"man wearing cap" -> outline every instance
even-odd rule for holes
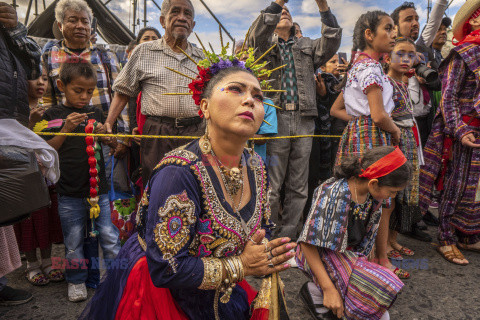
[[[480,252],[480,142],[477,137],[480,132],[480,66],[480,0],[468,0],[456,14],[453,25],[454,38],[457,42],[447,58],[442,63],[439,70],[442,82],[442,100],[440,110],[435,119],[432,131],[424,150],[426,164],[421,168],[420,183],[420,205],[424,211],[428,210],[434,185],[443,193],[439,209],[440,224],[438,237],[440,244],[437,250],[447,261],[465,266],[468,262],[458,248]]]

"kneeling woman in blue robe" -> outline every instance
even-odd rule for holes
[[[263,97],[259,82],[251,72],[242,65],[217,70],[201,89],[200,108],[207,122],[207,131],[203,137],[167,154],[155,169],[144,193],[137,216],[137,233],[124,244],[117,258],[126,268],[111,270],[82,315],[84,319],[268,319],[270,312],[287,312],[283,307],[282,286],[278,273],[290,267],[286,262],[295,254],[289,251],[297,245],[288,238],[270,239],[271,231],[268,178],[264,163],[258,155],[245,148],[247,140],[253,137],[263,120]],[[243,278],[249,275],[265,276],[258,295]]]

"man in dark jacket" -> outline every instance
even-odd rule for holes
[[[321,29],[322,37],[317,39],[311,39],[307,37],[298,38],[295,34],[292,18],[284,0],[276,0],[267,7],[252,24],[251,31],[247,41],[247,47],[256,48],[258,56],[267,51],[272,45],[276,45],[265,58],[269,63],[268,68],[273,69],[286,64],[285,67],[272,73],[271,79],[276,79],[272,83],[274,89],[285,90],[269,96],[282,110],[277,110],[278,130],[278,136],[305,135],[312,135],[315,127],[314,119],[318,114],[316,104],[315,84],[314,77],[315,70],[328,61],[336,52],[340,44],[342,31],[329,8],[326,0],[316,0],[320,13],[322,25]],[[269,167],[272,190],[271,202],[272,220],[279,225],[275,235],[289,237],[293,240],[297,238],[298,227],[301,226],[303,209],[307,201],[308,185],[308,165],[312,144],[312,138],[270,140],[267,144],[267,160]],[[285,199],[280,220],[280,190],[285,182]]]
[[[40,63],[41,49],[34,41],[26,37],[27,31],[25,27],[17,21],[16,11],[9,5],[0,1],[0,115],[0,119],[15,119],[27,127],[29,116],[29,107],[27,97],[27,79],[37,79],[40,74]],[[12,288],[6,285],[7,281],[4,276],[20,266],[21,262],[15,237],[12,226],[0,227],[0,233],[4,240],[0,241],[0,252],[2,256],[0,260],[0,306],[16,305],[25,303],[32,299],[32,295],[25,291]]]

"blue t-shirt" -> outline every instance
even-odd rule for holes
[[[265,113],[264,120],[272,125],[262,122],[262,124],[257,132],[258,135],[272,136],[278,133],[277,128],[277,116],[275,108],[271,106],[264,103],[264,107]],[[255,145],[254,149],[256,153],[260,155],[264,162],[267,164],[268,162],[266,158],[266,144],[261,145]],[[271,104],[273,104],[273,100],[266,98],[265,97],[264,102]]]

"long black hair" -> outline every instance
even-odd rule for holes
[[[139,32],[136,38],[136,43],[139,44],[141,39],[142,38],[144,33],[148,31],[152,31],[156,34],[159,39],[161,38],[161,34],[160,33],[157,29],[153,27],[148,26],[139,30]]]
[[[344,158],[339,166],[335,167],[334,174],[335,178],[339,179],[344,178],[348,179],[352,177],[359,177],[363,170],[367,169],[371,165],[380,159],[394,151],[396,149],[391,146],[380,146],[382,147],[377,147],[367,150],[362,157],[353,156]],[[385,176],[378,178],[379,186],[398,187],[405,186],[411,178],[412,174],[412,166],[408,161],[397,169]],[[364,177],[359,179],[365,179]]]
[[[374,11],[369,11],[361,15],[357,21],[354,28],[353,35],[353,43],[351,59],[350,63],[347,69],[347,73],[351,68],[355,58],[356,52],[365,50],[369,45],[365,38],[365,32],[368,28],[375,34],[383,16],[389,16],[386,12],[378,10]],[[345,76],[341,83],[338,85],[338,89],[344,88],[347,82],[347,76]]]

